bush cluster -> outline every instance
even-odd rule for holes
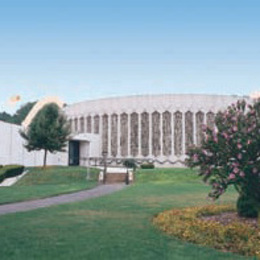
[[[24,170],[24,166],[20,165],[5,165],[7,166],[0,167],[0,182],[1,182],[6,178],[14,177],[20,175]]]
[[[154,169],[155,167],[153,163],[144,163],[140,165],[141,169]]]
[[[229,211],[235,211],[235,207],[224,205],[220,206],[210,205],[212,206],[197,207],[182,209],[176,209],[160,213],[153,221],[155,225],[168,234],[175,236],[183,240],[206,246],[214,247],[214,248],[237,253],[248,256],[255,256],[260,257],[260,250],[259,246],[260,242],[260,227],[256,228],[247,224],[236,222],[224,225],[214,221],[206,220],[201,218],[202,216],[213,215]]]
[[[123,161],[123,165],[128,168],[133,168],[135,170],[137,167],[136,161],[133,159],[126,159]]]
[[[240,197],[250,198],[250,207],[253,207],[255,212],[260,210],[260,146],[260,98],[252,104],[247,104],[245,100],[241,100],[230,106],[224,111],[218,112],[215,119],[215,127],[207,125],[203,125],[204,135],[202,145],[190,147],[187,153],[188,157],[186,162],[189,167],[199,167],[200,174],[205,182],[211,184],[212,190],[209,196],[215,199],[219,198],[226,190],[230,186],[234,186]],[[240,211],[238,208],[238,213],[248,218],[247,211]]]

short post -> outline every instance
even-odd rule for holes
[[[128,166],[127,168],[126,177],[125,182],[127,186],[129,183],[129,177]]]
[[[87,178],[85,179],[90,180],[90,160],[88,156],[87,161]]]
[[[103,151],[102,153],[104,165],[103,176],[103,183],[104,185],[106,180],[107,166],[107,151]]]

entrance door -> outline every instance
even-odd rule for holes
[[[75,166],[79,165],[80,159],[80,142],[78,141],[69,141],[69,165],[74,166]]]

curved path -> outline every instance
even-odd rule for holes
[[[2,205],[0,205],[0,215],[17,212],[27,211],[35,209],[44,207],[48,207],[54,205],[62,204],[67,203],[79,201],[88,199],[98,197],[109,194],[122,189],[127,186],[124,184],[107,184],[105,185],[101,185],[89,190],[86,190],[68,194],[65,194],[53,197],[28,201],[14,203]]]

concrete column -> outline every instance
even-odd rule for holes
[[[152,157],[152,126],[153,128],[152,123],[152,113],[148,113],[149,115],[149,157]]]
[[[159,156],[163,156],[163,113],[160,113],[159,111],[160,127],[160,152]]]
[[[108,114],[108,157],[111,157],[111,116],[112,115]]]
[[[186,140],[185,135],[185,112],[181,111],[182,115],[182,154],[185,154],[186,150],[185,152],[185,140],[186,142],[185,138]]]
[[[193,115],[193,140],[194,144],[197,144],[197,136],[196,129],[197,131],[196,116],[196,111],[192,111]]]
[[[117,114],[118,118],[117,129],[117,157],[121,157],[121,147],[120,143],[121,131],[121,126],[120,128],[121,124],[121,114]]]
[[[103,114],[99,114],[99,127],[100,141],[101,139],[100,144],[100,150],[101,152],[100,157],[103,157],[102,152],[103,154]]]
[[[141,148],[141,114],[142,113],[138,114],[138,153],[137,157],[140,158],[142,157]]]
[[[91,127],[92,125],[91,129],[91,133],[94,133],[94,126],[95,128],[94,123],[94,116],[96,115],[92,114],[91,115]]]
[[[87,116],[82,117],[84,118],[84,133],[87,133]]]
[[[128,151],[127,156],[130,157],[131,151],[131,113],[126,114],[128,115],[128,139],[127,137],[128,141]]]
[[[174,129],[175,125],[174,120],[174,113],[175,112],[171,113],[172,132],[171,136],[172,142],[171,152],[172,150],[171,155],[171,157],[174,156],[175,152],[174,145],[175,142],[174,137]]]

